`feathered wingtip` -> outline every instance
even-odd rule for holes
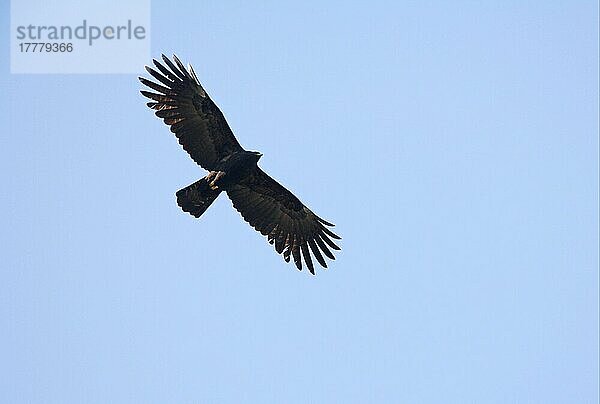
[[[171,95],[174,87],[183,82],[191,82],[199,87],[201,95],[205,97],[205,92],[201,85],[199,80],[191,64],[186,68],[177,55],[173,54],[172,61],[165,55],[161,54],[162,63],[156,59],[153,59],[154,68],[148,65],[144,66],[145,70],[155,79],[160,83],[156,83],[143,77],[138,77],[141,83],[159,93],[166,95]],[[141,94],[148,98],[155,100],[156,96],[152,97],[155,94],[141,89]]]

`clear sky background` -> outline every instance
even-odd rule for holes
[[[284,262],[261,235],[250,228],[222,196],[199,221],[179,210],[173,193],[204,175],[177,143],[167,127],[147,110],[135,75],[9,75],[9,58],[1,58],[0,211],[0,402],[89,403],[165,402],[282,403],[595,403],[598,399],[598,14],[596,1],[398,2],[273,2],[251,5],[246,2],[190,2],[183,5],[155,1],[152,5],[152,54],[175,53],[192,65],[245,147],[264,152],[260,165],[295,193],[314,211],[337,224],[343,250],[331,267],[313,277]],[[8,2],[3,1],[1,38],[8,56]]]

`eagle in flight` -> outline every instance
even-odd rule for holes
[[[334,225],[317,216],[293,194],[259,168],[257,163],[263,154],[253,151],[248,151],[241,147],[221,112],[201,85],[192,67],[186,68],[174,54],[173,61],[162,54],[163,64],[153,58],[154,68],[146,66],[147,71],[159,83],[140,77],[140,81],[155,92],[141,90],[142,95],[152,100],[146,104],[168,125],[184,149],[196,163],[210,172],[203,178],[176,192],[177,203],[183,210],[198,218],[202,215],[222,191],[226,192],[234,207],[251,226],[265,236],[287,263],[291,256],[297,268],[302,271],[302,259],[310,272],[314,275],[314,268],[310,251],[322,267],[328,268],[323,255],[335,260],[332,250],[340,250],[333,240],[341,238],[328,228]]]

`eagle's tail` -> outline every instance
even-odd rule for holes
[[[177,201],[178,205],[182,208],[182,210],[189,213],[197,218],[201,216],[220,194],[221,189],[211,189],[206,178],[206,176],[198,181],[176,192]]]

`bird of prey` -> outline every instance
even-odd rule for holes
[[[146,66],[146,70],[157,82],[140,77],[140,81],[155,92],[141,90],[142,94],[152,101],[146,104],[168,125],[184,149],[198,165],[209,172],[205,177],[176,192],[177,204],[186,212],[199,218],[224,190],[234,207],[251,226],[267,238],[287,263],[291,256],[297,268],[302,271],[302,259],[311,274],[315,273],[310,251],[322,267],[328,268],[323,255],[335,260],[332,250],[340,250],[333,240],[341,238],[328,228],[334,225],[317,216],[293,194],[259,168],[257,163],[263,154],[245,150],[238,142],[220,110],[201,85],[191,65],[186,68],[175,54],[172,61],[162,54],[163,64],[153,58],[154,68]]]

